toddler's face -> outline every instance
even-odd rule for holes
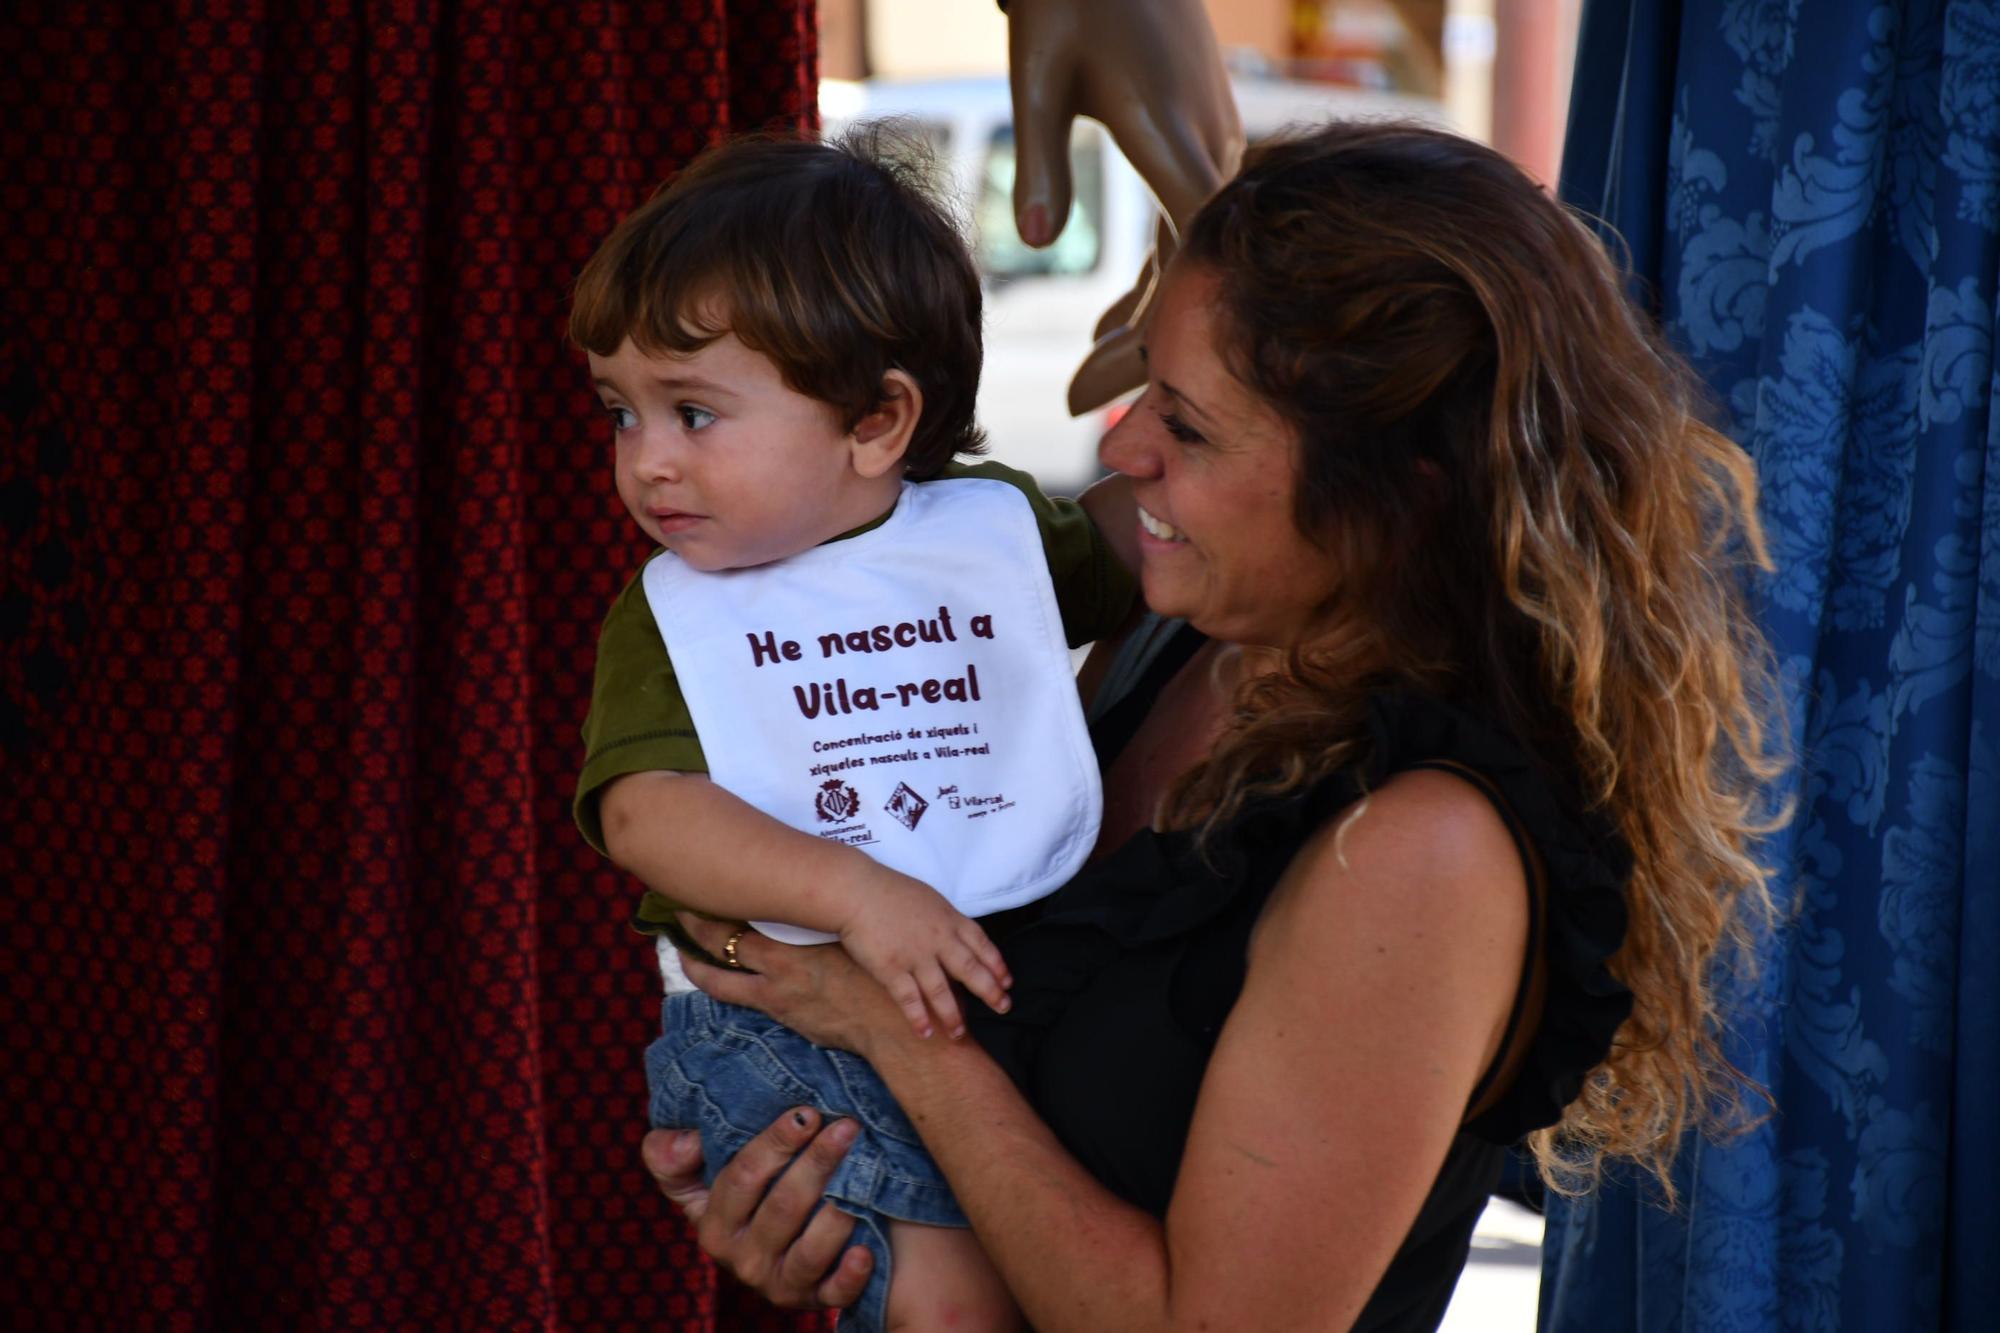
[[[790,389],[769,358],[746,347],[732,334],[725,334],[690,356],[654,356],[641,350],[628,338],[611,357],[589,356],[591,376],[614,429],[616,485],[623,504],[642,530],[699,570],[718,570],[759,565],[796,554],[876,516],[853,517],[856,481],[849,438],[831,406]]]

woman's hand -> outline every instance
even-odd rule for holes
[[[858,1299],[872,1271],[873,1255],[862,1245],[847,1246],[855,1220],[833,1208],[818,1208],[827,1182],[854,1140],[855,1123],[841,1119],[821,1129],[816,1111],[801,1107],[780,1118],[750,1142],[719,1173],[712,1188],[703,1187],[700,1135],[693,1131],[654,1130],[642,1140],[642,1159],[664,1195],[685,1213],[703,1250],[719,1265],[774,1304],[786,1308],[844,1307]]]
[[[1068,147],[1071,122],[1080,114],[1102,121],[1165,209],[1154,252],[1131,292],[1112,305],[1096,327],[1096,345],[1072,380],[1068,403],[1073,414],[1091,410],[1145,380],[1136,345],[1175,237],[1210,194],[1238,168],[1244,137],[1212,27],[1200,0],[1012,0],[1008,7],[1011,80],[1019,164],[1014,199],[1018,231],[1029,245],[1049,245],[1060,232],[1072,202]]]
[[[817,1044],[848,1050],[867,1057],[872,1044],[895,1039],[919,1040],[890,994],[837,945],[796,946],[781,944],[732,923],[709,921],[684,912],[679,919],[690,935],[714,957],[725,957],[725,944],[734,934],[740,969],[708,965],[683,954],[685,974],[694,985],[715,999],[759,1010]]]

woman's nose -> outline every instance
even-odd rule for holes
[[[1108,470],[1135,477],[1151,475],[1157,468],[1157,455],[1145,438],[1143,420],[1148,410],[1142,402],[1133,404],[1101,438],[1098,447],[1099,462]]]

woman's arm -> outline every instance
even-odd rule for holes
[[[1252,941],[1248,979],[1209,1066],[1165,1225],[1102,1188],[1067,1153],[986,1055],[971,1045],[916,1041],[834,963],[785,957],[762,942],[744,958],[767,976],[689,969],[720,998],[760,1006],[816,1039],[854,1046],[877,1067],[948,1175],[980,1238],[1034,1325],[1043,1330],[1344,1326],[1364,1304],[1430,1188],[1480,1072],[1496,1056],[1525,947],[1528,911],[1524,878],[1510,837],[1486,801],[1457,778],[1424,771],[1397,777],[1372,796],[1363,815],[1313,838],[1284,877]]]
[[[1313,838],[1282,881],[1252,939],[1248,979],[1210,1062],[1168,1218],[1180,1288],[1193,1300],[1182,1322],[1224,1321],[1232,1302],[1253,1301],[1259,1327],[1347,1327],[1370,1297],[1433,1185],[1481,1073],[1498,1057],[1523,964],[1530,911],[1525,877],[1512,838],[1488,801],[1460,778],[1420,770],[1391,779],[1361,810]]]

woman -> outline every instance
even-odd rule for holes
[[[1751,842],[1768,824],[1760,786],[1778,767],[1763,727],[1765,655],[1738,606],[1742,563],[1763,558],[1747,459],[1693,416],[1683,372],[1639,321],[1598,243],[1497,153],[1427,128],[1345,125],[1258,150],[1190,225],[1146,338],[1147,391],[1102,447],[1142,508],[1139,556],[1148,606],[1189,625],[1099,729],[1107,798],[1100,860],[1003,949],[1018,980],[1013,1013],[978,1024],[979,1043],[922,1042],[838,950],[794,951],[745,935],[739,972],[691,967],[698,985],[870,1059],[919,1129],[1029,1321],[1038,1329],[1432,1327],[1440,1317],[1507,1145],[1525,1136],[1553,1187],[1586,1186],[1606,1157],[1632,1160],[1662,1184],[1682,1130],[1731,1122],[1738,1083],[1716,1050],[1708,978],[1717,950],[1747,943],[1772,910]],[[704,1245],[776,1297],[841,1299],[856,1276],[852,1257],[823,1282],[839,1220],[799,1224],[841,1136],[833,1126],[752,1211],[811,1118],[775,1128],[725,1172],[701,1220]],[[696,922],[695,935],[718,950],[731,927]]]

